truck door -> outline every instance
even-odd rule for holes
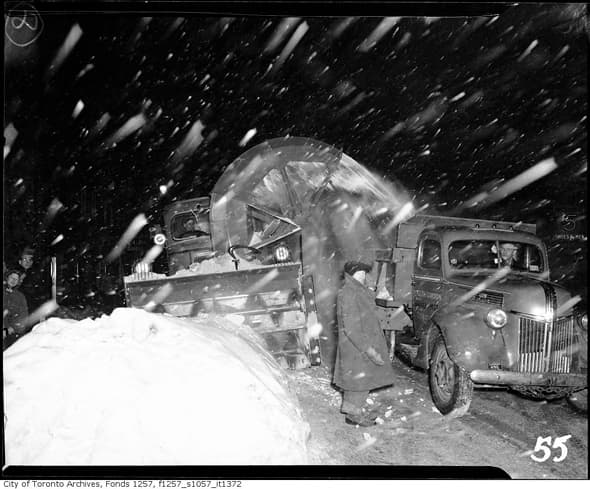
[[[418,246],[417,254],[412,281],[413,317],[416,335],[420,337],[422,332],[429,322],[431,317],[438,308],[441,301],[442,287],[441,252],[441,245],[438,236],[426,235],[420,239]]]

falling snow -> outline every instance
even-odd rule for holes
[[[221,176],[244,151],[263,141],[286,136],[314,138],[348,154],[360,166],[329,177],[310,165],[289,188],[269,185],[267,204],[280,194],[309,204],[308,212],[326,232],[302,236],[306,249],[326,249],[319,262],[331,267],[341,256],[328,245],[336,239],[360,247],[367,222],[387,231],[419,212],[537,224],[537,234],[547,243],[552,278],[572,291],[578,307],[586,307],[587,295],[587,69],[587,22],[584,4],[511,4],[484,14],[432,17],[341,16],[322,17],[306,16],[186,16],[105,15],[102,23],[73,11],[44,17],[41,39],[24,48],[5,42],[4,238],[6,263],[10,264],[24,244],[36,247],[40,258],[58,257],[60,285],[69,290],[63,303],[46,302],[36,319],[52,314],[58,308],[96,307],[94,316],[124,304],[122,278],[138,260],[151,265],[158,274],[169,273],[165,249],[153,245],[153,235],[164,222],[164,208],[185,199],[209,195]],[[411,412],[397,413],[398,404],[379,414],[394,434],[415,422]],[[327,200],[311,201],[304,182],[323,182],[329,192],[347,194],[327,205]],[[362,447],[359,458],[383,446],[382,438],[357,430],[351,446]],[[218,201],[225,205],[240,195],[247,173],[226,189]],[[315,288],[318,303],[329,299],[335,285],[327,281]],[[319,322],[313,331],[326,337],[334,325]],[[422,416],[443,417],[421,406]],[[255,174],[261,161],[256,159],[248,170]],[[163,287],[153,306],[170,291]],[[106,307],[105,294],[113,301]]]

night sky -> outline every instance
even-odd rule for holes
[[[74,255],[90,250],[106,255],[134,216],[141,212],[158,221],[162,207],[176,199],[206,195],[226,166],[245,150],[267,139],[289,135],[310,137],[332,144],[375,172],[405,185],[420,206],[428,202],[430,212],[446,214],[482,190],[509,180],[544,159],[553,157],[559,166],[553,173],[496,204],[460,215],[539,223],[541,233],[557,251],[566,249],[578,277],[585,265],[586,241],[558,241],[560,215],[565,212],[578,217],[576,233],[586,234],[588,34],[584,5],[539,4],[445,7],[439,5],[366,7],[333,5],[323,12],[293,3],[266,9],[240,8],[249,15],[231,15],[228,5],[180,16],[167,6],[162,14],[149,4],[144,12],[131,13],[122,5],[92,4],[108,12],[72,11],[73,5],[50,3],[37,7],[44,26],[37,40],[23,48],[5,39],[5,128],[11,123],[18,133],[4,162],[5,251],[31,242],[48,254],[56,250]],[[188,132],[198,120],[203,125],[201,143],[181,150]],[[81,190],[95,197],[98,213],[89,216],[81,199]],[[62,205],[54,219],[47,219],[48,207],[56,197]],[[139,128],[122,138],[116,134],[131,119]],[[61,62],[58,53],[69,34],[71,48]],[[114,209],[112,220],[99,215],[109,208]],[[162,196],[159,186],[170,184],[169,192]],[[245,134],[255,134],[244,144]],[[62,241],[51,244],[62,233]]]

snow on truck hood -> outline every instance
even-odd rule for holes
[[[52,318],[42,323],[4,352],[4,380],[6,465],[179,465],[306,464],[309,429],[285,374],[255,337],[231,332],[237,328],[226,319],[179,318],[136,309],[118,308],[110,316],[80,321]]]

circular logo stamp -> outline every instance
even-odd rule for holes
[[[5,27],[5,32],[7,37],[12,44],[21,47],[25,47],[36,41],[36,39],[40,36],[44,26],[43,20],[37,10],[30,3],[20,2],[11,7],[6,14]]]
[[[559,219],[559,223],[563,231],[572,232],[576,229],[576,225],[577,217],[575,213],[561,212]]]

